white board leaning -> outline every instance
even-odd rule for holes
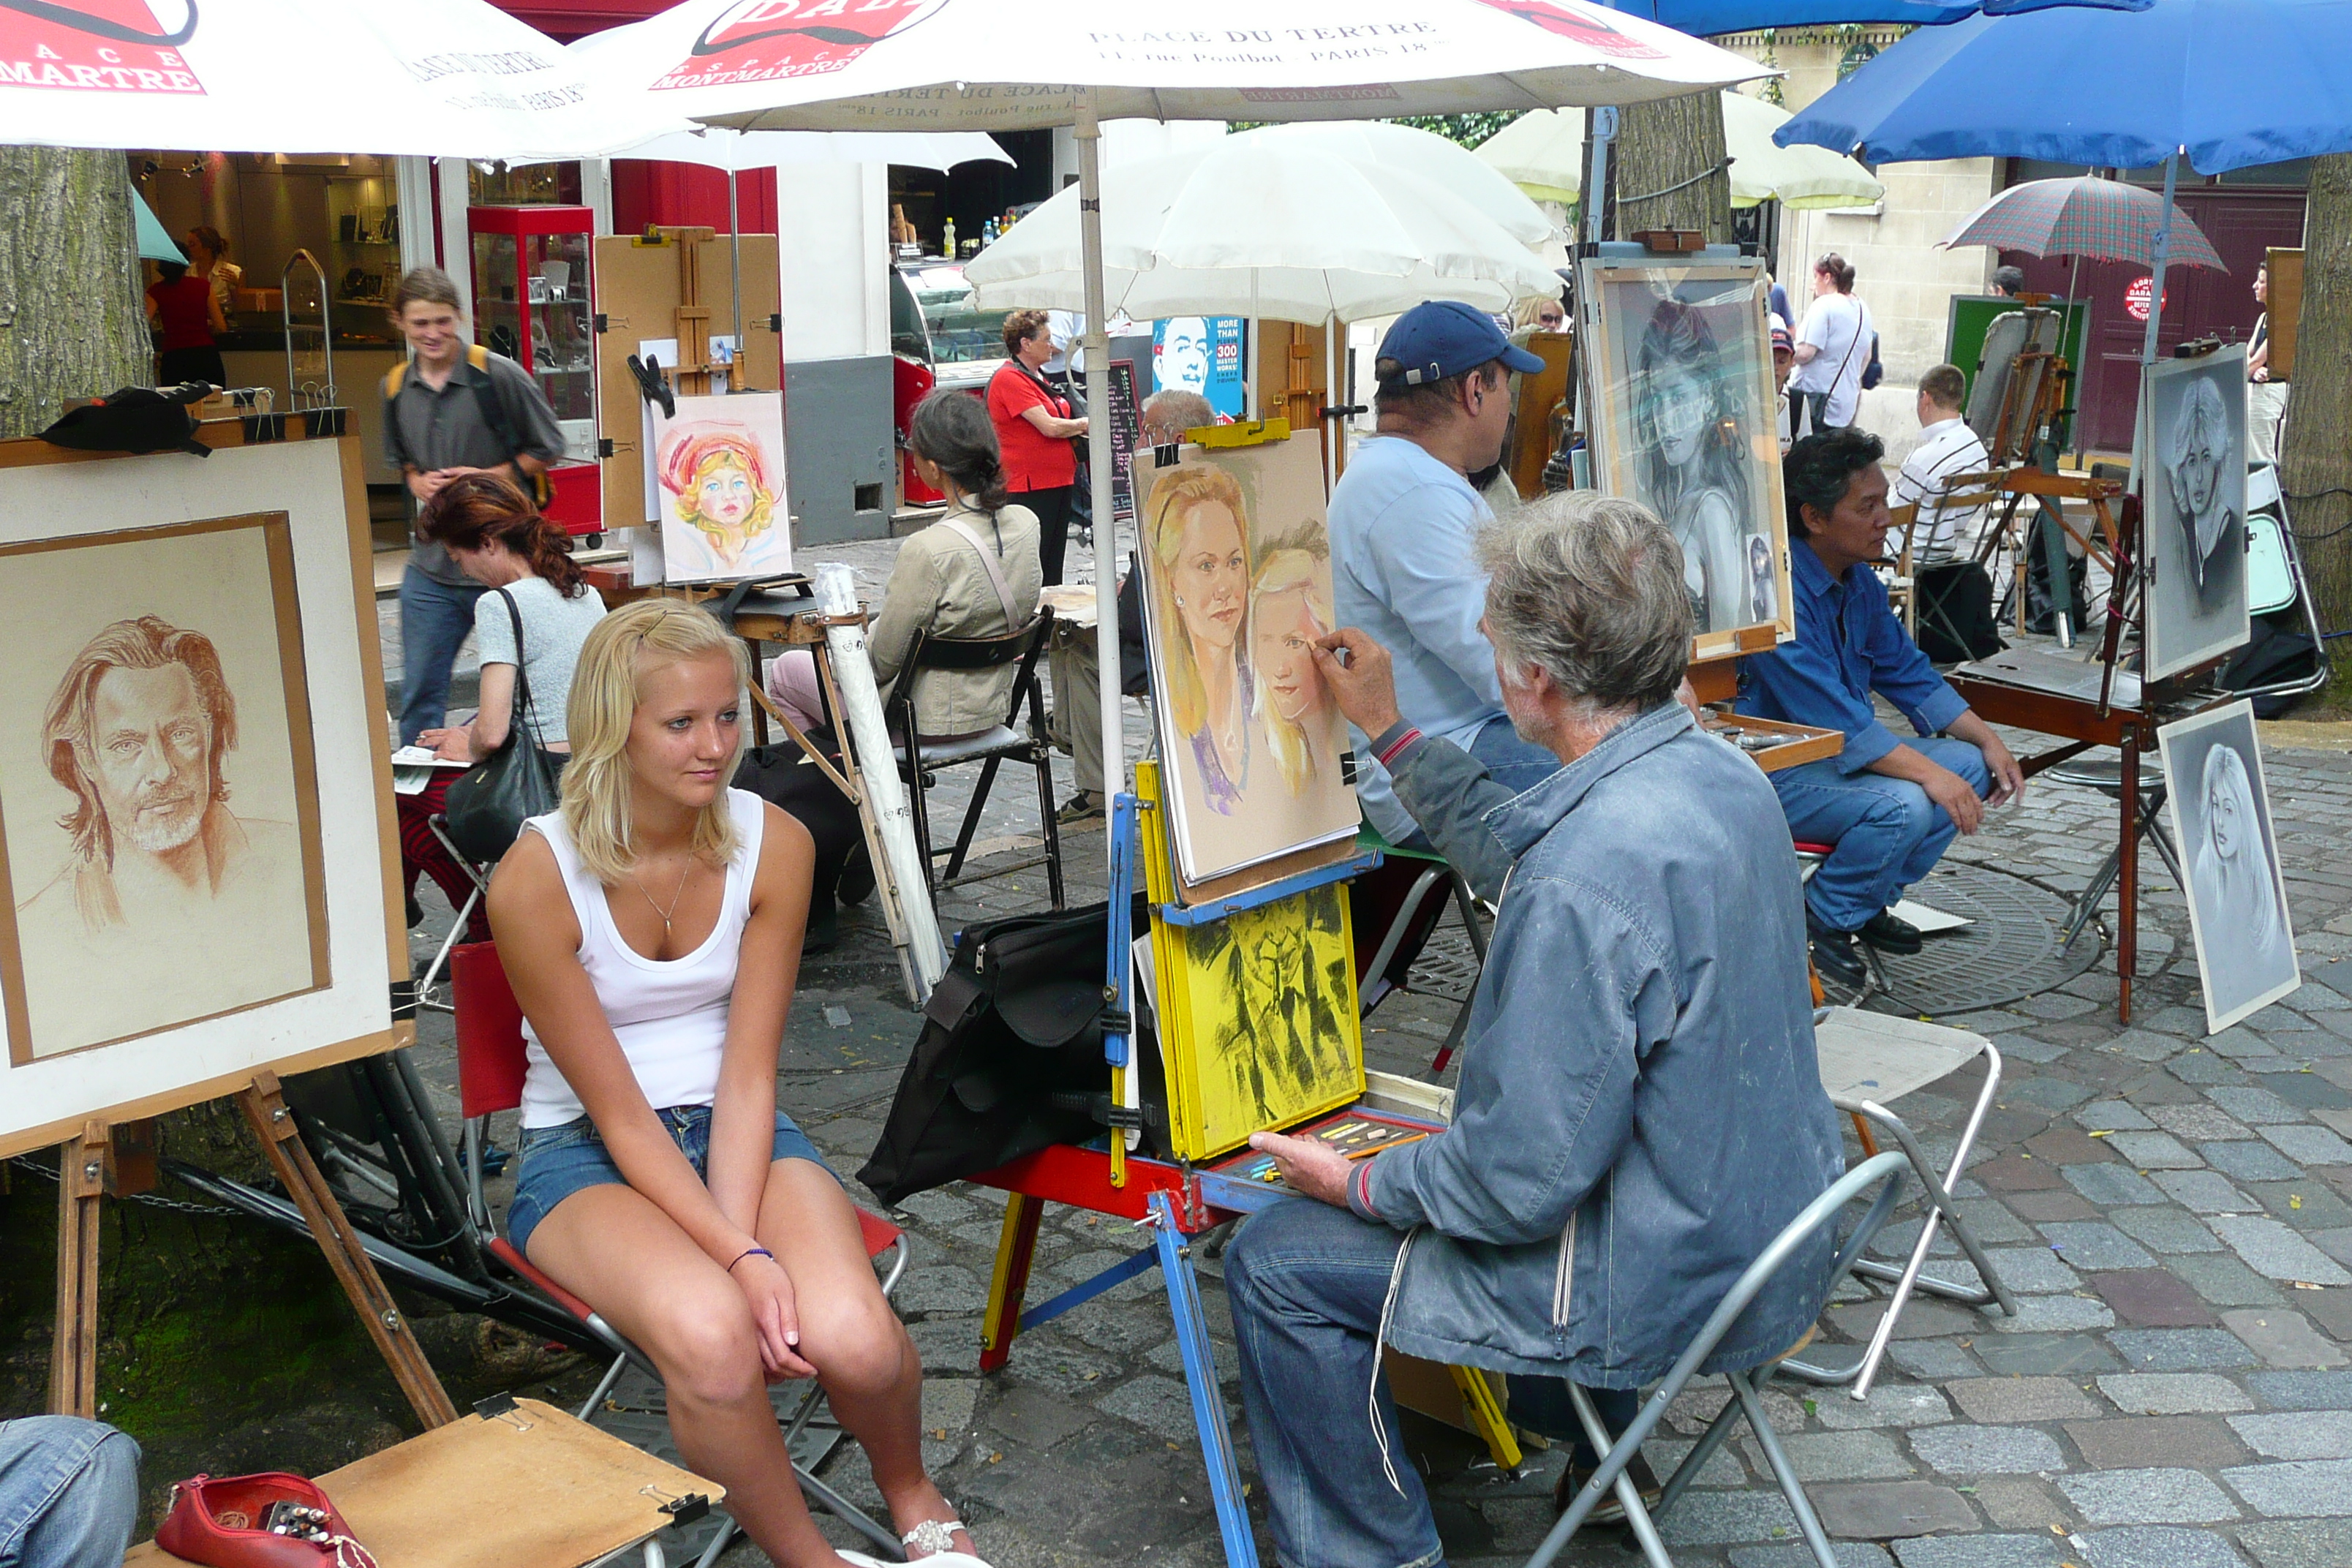
[[[2169,788],[2168,803],[2184,872],[2209,1026],[2214,1034],[2300,987],[2299,968],[2251,701],[2241,700],[2159,728],[2158,741]]]
[[[396,865],[381,666],[355,438],[289,441],[214,452],[58,461],[38,442],[0,443],[0,603],[13,652],[0,676],[0,1155],[58,1140],[89,1119],[126,1121],[236,1090],[262,1068],[292,1071],[394,1046],[390,985],[406,972],[404,935],[389,902]]]

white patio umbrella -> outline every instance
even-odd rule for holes
[[[1817,146],[1779,147],[1772,133],[1791,118],[1786,110],[1746,94],[1722,93],[1732,207],[1747,208],[1772,199],[1791,209],[1867,206],[1884,196],[1883,184],[1855,160]],[[1548,110],[1525,114],[1479,145],[1475,154],[1534,198],[1575,205],[1579,200],[1585,135],[1582,115]]]
[[[734,174],[759,169],[814,163],[877,163],[945,171],[961,163],[984,161],[1013,164],[1017,161],[987,133],[901,132],[750,132],[702,126],[671,132],[631,146],[614,149],[607,156],[688,163]]]
[[[685,115],[641,94],[601,94],[560,45],[483,0],[404,0],[394,6],[336,0],[145,0],[128,5],[9,4],[6,58],[0,64],[0,142],[91,148],[184,148],[226,152],[344,153],[504,159],[586,156],[688,123]]]
[[[1757,78],[1767,68],[1662,26],[1580,0],[1194,0],[1176,16],[1160,0],[1092,0],[1086,5],[1039,5],[1035,0],[876,0],[799,20],[772,0],[688,0],[661,15],[572,46],[600,83],[633,89],[695,120],[766,130],[996,130],[1075,125],[1077,132],[1089,403],[1107,407],[1108,364],[1100,229],[1100,120],[1310,121],[1647,101]],[[1099,655],[1104,670],[1118,668],[1114,550],[1096,552]],[[1113,515],[1108,423],[1090,426],[1095,517]],[[1106,755],[1123,755],[1118,683],[1105,680],[1102,700]],[[1221,1500],[1220,1527],[1247,1551],[1247,1521],[1229,1517]],[[1122,1087],[1131,1105],[1137,1074],[1125,1073]]]
[[[1518,211],[1515,233],[1448,186],[1421,174],[1351,157],[1346,142],[1291,133],[1340,129],[1303,125],[1252,131],[1202,147],[1113,167],[1103,175],[1101,241],[1103,306],[1143,321],[1182,315],[1236,315],[1320,323],[1396,314],[1426,299],[1456,299],[1493,312],[1535,294],[1559,292],[1559,280],[1531,247],[1552,232],[1538,209],[1465,151],[1444,143],[1462,163],[1494,181]],[[1087,309],[1079,192],[1070,186],[1037,208],[965,268],[980,308]]]

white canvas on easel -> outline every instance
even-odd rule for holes
[[[649,483],[656,486],[665,581],[675,584],[730,582],[782,575],[792,571],[792,542],[787,500],[782,393],[770,392],[730,395],[677,395],[673,412],[647,405]]]

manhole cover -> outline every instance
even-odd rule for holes
[[[1937,1016],[1995,1006],[2053,989],[2092,967],[2105,946],[2095,921],[2063,951],[2058,942],[2071,908],[2067,900],[2011,874],[1979,865],[1948,861],[1907,893],[1913,900],[1973,922],[1952,933],[1929,937],[1916,956],[1876,955],[1885,984],[1872,1004],[1908,1013]]]

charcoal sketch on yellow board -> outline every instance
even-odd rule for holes
[[[1154,920],[1152,936],[1160,1043],[1171,1106],[1175,1152],[1200,1159],[1237,1147],[1254,1131],[1287,1127],[1361,1097],[1365,1079],[1346,892],[1328,884],[1193,926]],[[1171,885],[1165,834],[1146,831],[1146,863],[1155,900]],[[1157,764],[1139,765],[1139,793],[1152,800],[1160,787]]]

